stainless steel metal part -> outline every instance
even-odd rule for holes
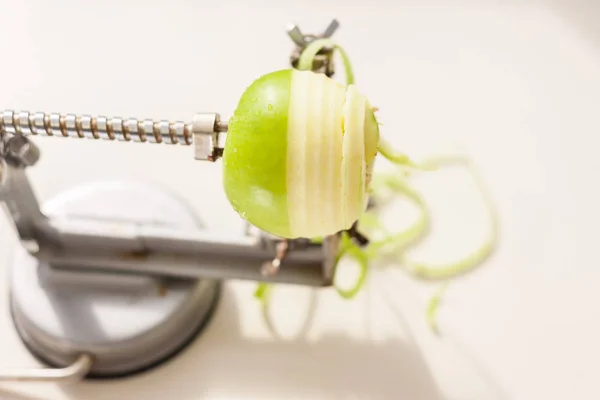
[[[179,121],[156,120],[129,118],[125,119],[118,117],[110,118],[99,116],[36,112],[32,113],[26,111],[18,112],[10,110],[4,110],[1,115],[0,131],[11,136],[9,143],[17,138],[23,142],[23,137],[34,136],[53,136],[78,138],[156,143],[190,145],[195,141],[195,158],[201,160],[216,161],[215,155],[222,154],[222,148],[216,148],[224,143],[224,136],[228,128],[227,123],[221,121],[220,115],[216,113],[199,113],[194,116],[193,122],[187,123]],[[38,161],[33,155],[28,157]],[[5,152],[10,150],[8,145]]]
[[[223,155],[223,151],[225,144],[225,133],[228,129],[228,124],[221,122],[219,114],[213,113],[207,113],[201,114],[199,113],[194,116],[191,128],[193,136],[193,140],[195,147],[195,158],[199,160],[215,161]]]
[[[14,136],[6,140],[4,147],[5,157],[11,159],[14,164],[21,165],[25,167],[33,166],[40,159],[40,152],[37,146],[24,136]]]
[[[48,221],[46,226],[37,225],[47,243],[41,243],[35,256],[40,260],[65,269],[131,273],[153,276],[188,278],[210,278],[248,280],[316,286],[327,286],[331,284],[337,247],[339,239],[335,236],[329,237],[324,245],[303,243],[290,250],[281,262],[277,274],[264,275],[262,266],[266,263],[271,263],[276,255],[270,246],[266,246],[255,238],[233,233],[229,236],[220,238],[209,232],[185,231],[161,227],[142,227],[121,222],[103,223],[96,221],[72,221]]]
[[[185,347],[199,333],[209,320],[218,299],[220,284],[218,280],[204,279],[178,279],[104,272],[97,273],[80,268],[76,271],[63,269],[31,255],[24,248],[19,248],[10,267],[10,301],[14,323],[26,347],[43,362],[56,367],[67,367],[82,354],[89,354],[94,358],[87,377],[111,377],[127,375],[145,370],[169,358]],[[46,204],[44,211],[50,220],[119,221],[125,226],[154,227],[183,231],[194,231],[203,229],[195,214],[177,198],[158,188],[131,182],[114,182],[80,187],[63,194]],[[167,263],[162,266],[162,271],[178,265]]]
[[[29,248],[37,248],[37,244],[38,236],[34,226],[41,221],[46,221],[47,217],[41,212],[38,201],[27,177],[26,172],[22,165],[11,158],[5,158],[2,170],[2,184],[0,187],[0,203],[4,202],[11,218],[13,221],[22,244]]]

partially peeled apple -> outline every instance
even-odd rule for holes
[[[312,238],[330,235],[350,228],[366,209],[368,201],[368,190],[379,141],[379,126],[369,101],[352,85],[344,86],[325,75],[306,70],[288,69],[266,74],[255,81],[245,90],[230,121],[223,158],[223,180],[225,193],[234,210],[250,223],[262,230],[282,238]]]

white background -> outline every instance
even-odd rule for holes
[[[423,308],[437,286],[416,282],[397,267],[375,274],[363,294],[351,301],[343,301],[331,290],[320,292],[318,312],[309,337],[298,343],[277,341],[268,335],[252,297],[253,283],[231,283],[215,318],[205,334],[173,362],[142,376],[114,382],[84,383],[62,388],[52,385],[0,384],[0,398],[17,399],[299,399],[401,399],[414,400],[477,399],[599,399],[597,384],[600,328],[597,318],[600,299],[597,241],[600,114],[600,4],[590,1],[356,1],[133,1],[4,1],[0,2],[0,109],[86,113],[125,117],[189,119],[196,111],[217,111],[228,117],[246,85],[263,73],[286,67],[292,44],[284,31],[288,22],[297,22],[306,32],[321,30],[334,15],[342,25],[335,37],[351,55],[359,87],[380,110],[383,135],[408,154],[421,155],[453,141],[463,145],[477,161],[499,209],[501,234],[497,252],[484,267],[450,286],[440,310],[440,338],[427,329]],[[29,172],[42,202],[72,185],[98,179],[122,178],[151,179],[169,186],[187,199],[214,230],[229,233],[242,224],[227,203],[220,186],[220,166],[195,162],[190,148],[48,139],[39,141],[44,159]],[[477,243],[486,222],[464,173],[439,174],[418,181],[434,212],[433,235],[414,255],[433,262],[459,256]],[[0,279],[0,367],[37,365],[17,338],[8,315],[6,279]],[[306,311],[307,290],[292,288],[278,291],[277,315],[281,329],[290,333]],[[7,221],[0,220],[0,267],[6,277],[7,260],[16,240]]]

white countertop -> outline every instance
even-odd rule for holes
[[[306,31],[321,29],[333,15],[342,23],[336,38],[352,57],[359,87],[380,110],[384,136],[410,154],[421,154],[452,141],[464,145],[478,162],[499,210],[501,235],[498,251],[483,268],[450,286],[439,312],[441,338],[430,333],[424,319],[424,305],[436,287],[414,281],[398,269],[376,272],[367,289],[352,301],[343,301],[331,290],[322,291],[314,326],[303,343],[280,342],[270,337],[262,322],[249,283],[231,283],[209,328],[187,351],[163,367],[127,380],[85,383],[61,387],[48,384],[0,384],[0,399],[120,399],[369,399],[446,400],[455,399],[599,399],[597,380],[600,328],[595,311],[599,299],[596,245],[600,198],[596,180],[600,139],[600,5],[591,1],[498,1],[376,1],[369,3],[354,1],[186,1],[4,1],[0,2],[2,50],[0,73],[0,109],[51,111],[158,118],[186,119],[198,111],[217,111],[228,117],[244,87],[261,74],[286,66],[293,45],[284,32],[288,22],[297,22]],[[29,173],[42,202],[73,185],[99,179],[151,179],[169,186],[190,201],[208,225],[225,233],[241,225],[219,189],[209,199],[204,193],[208,184],[218,188],[220,167],[195,162],[189,148],[98,143],[40,139],[43,158]],[[483,222],[461,175],[440,175],[422,186],[435,212],[435,234],[414,254],[429,260],[458,256],[476,241]],[[0,367],[38,365],[20,343],[9,319],[6,279],[0,278]],[[297,323],[305,311],[307,290],[279,291],[279,323]],[[5,269],[15,239],[4,218],[0,222],[0,268]]]

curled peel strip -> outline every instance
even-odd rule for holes
[[[397,256],[399,263],[416,278],[426,280],[448,280],[471,270],[482,264],[493,252],[497,239],[497,218],[495,209],[478,173],[471,160],[465,156],[441,157],[434,157],[417,164],[408,156],[393,149],[391,145],[384,140],[379,140],[378,153],[395,165],[401,168],[408,168],[423,171],[435,171],[445,166],[460,164],[467,167],[473,177],[487,207],[491,223],[488,237],[482,244],[466,256],[456,261],[438,265],[416,262],[407,257],[404,252],[427,233],[430,217],[424,198],[408,183],[407,175],[399,170],[397,174],[376,176],[372,183],[372,194],[375,198],[385,189],[406,197],[416,205],[420,216],[410,227],[402,231],[393,233],[387,232],[379,220],[369,211],[359,221],[359,226],[366,226],[387,234],[383,239],[372,241],[365,247],[360,247],[353,242],[347,234],[342,234],[341,246],[337,259],[338,263],[347,256],[358,262],[360,270],[356,283],[349,289],[342,289],[334,283],[335,290],[345,299],[351,299],[357,295],[365,284],[370,261],[380,256],[389,248]],[[339,51],[344,66],[347,86],[354,84],[354,76],[351,63],[345,50],[330,39],[317,39],[307,46],[299,57],[298,70],[310,70],[317,54],[326,47]],[[271,284],[260,283],[254,295],[261,303],[264,320],[271,331],[275,333],[274,325],[270,315],[270,300]],[[432,329],[437,330],[435,318],[442,293],[447,289],[447,281],[432,298],[427,307],[427,319]],[[309,315],[304,331],[305,333],[312,322],[312,315]]]

